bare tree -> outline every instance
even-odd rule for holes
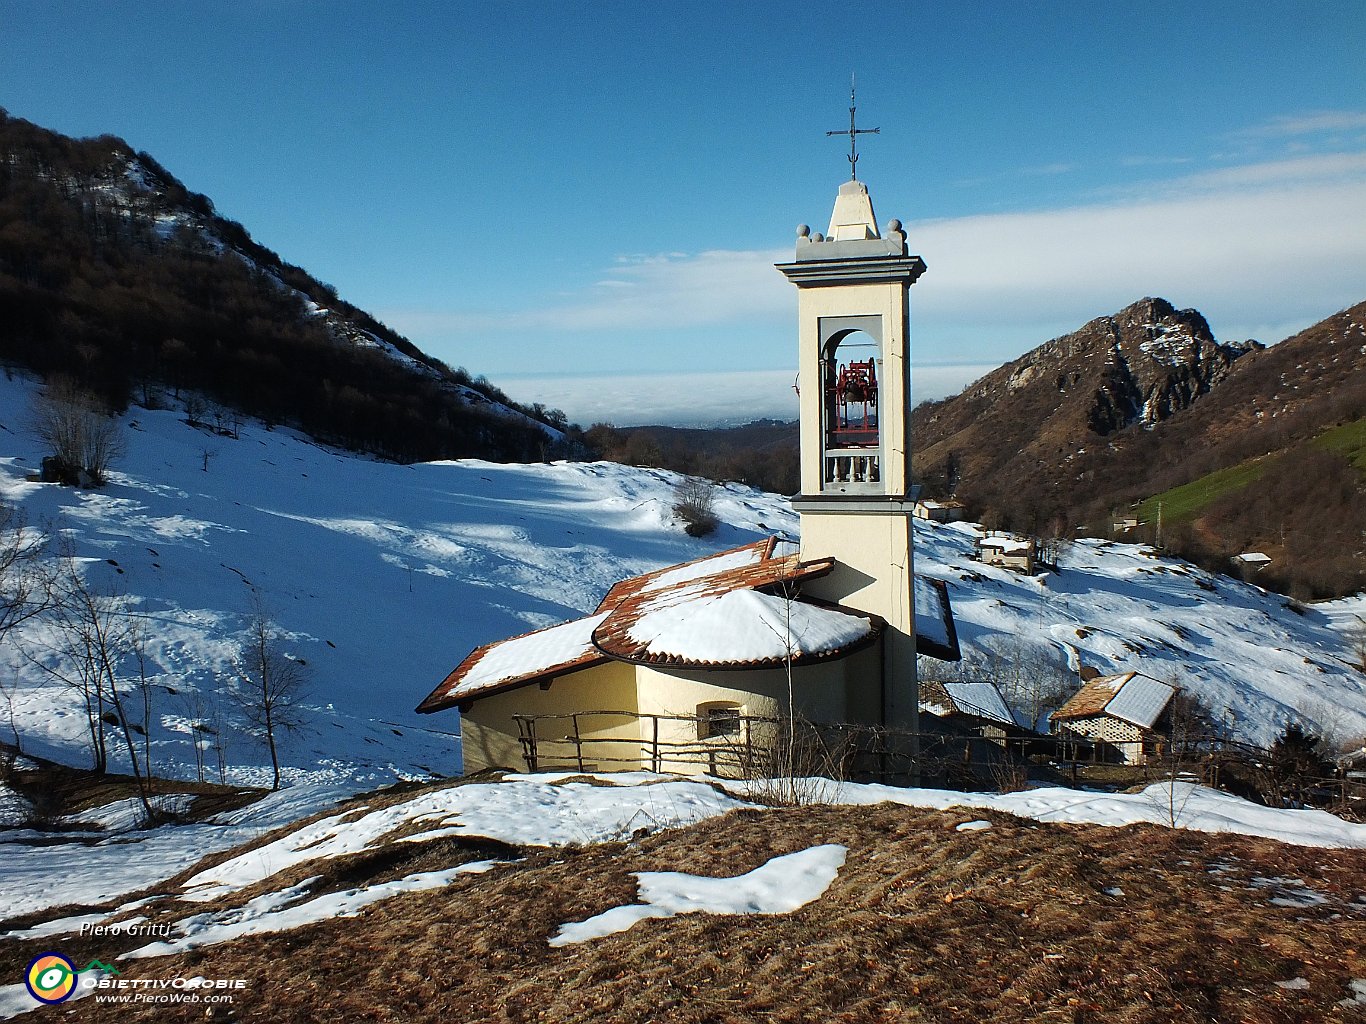
[[[186,423],[191,426],[196,427],[202,426],[207,406],[206,400],[197,393],[188,392],[183,396],[182,403],[186,417]]]
[[[34,400],[31,415],[33,433],[51,454],[44,461],[46,474],[62,481],[102,486],[114,461],[126,451],[126,443],[117,419],[93,396],[65,378],[54,378]]]
[[[104,726],[113,726],[123,739],[147,819],[153,818],[147,774],[140,763],[127,710],[119,686],[119,666],[126,655],[135,654],[138,646],[136,619],[125,596],[112,588],[101,590],[90,583],[74,553],[69,548],[63,553],[48,616],[54,628],[54,640],[49,643],[49,660],[35,659],[51,675],[78,690],[84,699],[96,771],[108,770],[108,748]]]
[[[302,725],[300,702],[307,689],[309,678],[306,663],[285,651],[281,632],[262,595],[253,588],[247,635],[238,665],[241,688],[233,692],[235,699],[250,724],[260,732],[269,750],[273,772],[272,789],[279,790],[281,777],[277,741],[282,734],[297,731]]]
[[[143,762],[146,773],[149,779],[153,776],[153,766],[151,754],[152,698],[153,688],[149,676],[150,658],[148,649],[150,638],[149,628],[145,618],[136,618],[130,623],[129,642],[132,653],[137,665],[138,674],[136,683],[141,709],[141,730],[143,741]]]
[[[44,558],[47,545],[46,532],[28,526],[22,510],[0,501],[0,644],[4,643],[12,630],[42,613],[48,607],[52,593],[52,575]],[[16,719],[14,703],[17,693],[19,679],[15,676],[0,677],[0,697],[5,703],[10,730],[13,736],[15,754],[21,752],[21,741]]]

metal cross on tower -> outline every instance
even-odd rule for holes
[[[860,129],[856,127],[855,83],[851,73],[851,92],[850,125],[847,130],[833,130],[826,133],[827,137],[839,135],[848,135],[850,139],[851,150],[848,159],[851,165],[851,180],[857,180],[856,167],[858,157],[855,137],[859,134],[880,134],[880,128],[866,129]]]

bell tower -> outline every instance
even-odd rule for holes
[[[880,231],[866,184],[854,179],[841,184],[826,235],[802,225],[797,230],[795,261],[776,267],[798,288],[798,319],[801,494],[792,502],[801,519],[801,559],[834,558],[837,566],[829,575],[806,586],[808,593],[882,616],[887,623],[882,687],[884,723],[891,726],[916,726],[915,635],[909,430],[910,384],[909,288],[926,268],[921,257],[908,254],[905,230],[895,218]]]

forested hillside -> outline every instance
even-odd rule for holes
[[[1215,343],[1201,315],[1149,298],[1045,344],[976,382],[955,397],[915,408],[912,418],[916,475],[934,496],[953,492],[967,503],[972,516],[990,524],[1063,537],[1083,531],[1107,537],[1127,518],[1140,521],[1118,537],[1152,542],[1218,571],[1234,571],[1233,556],[1256,549],[1272,557],[1256,581],[1306,599],[1342,596],[1366,588],[1366,465],[1362,437],[1366,405],[1366,302],[1347,309],[1272,347]]]
[[[273,423],[296,425],[320,439],[401,461],[472,456],[503,460],[543,458],[563,434],[564,416],[553,410],[518,408],[487,382],[446,366],[338,296],[334,289],[254,241],[243,226],[220,217],[207,197],[191,192],[147,153],[136,153],[118,137],[73,140],[0,112],[0,359],[42,372],[70,376],[118,409],[132,400],[154,405],[166,391],[178,399],[188,391]]]

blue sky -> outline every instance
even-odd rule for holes
[[[563,407],[577,420],[687,420],[790,414],[796,295],[771,265],[789,256],[797,222],[824,229],[838,184],[848,176],[846,148],[823,133],[847,126],[849,73],[858,75],[860,123],[882,132],[862,139],[859,169],[882,219],[900,217],[930,269],[913,290],[916,398],[938,397],[1049,338],[1150,294],[1202,310],[1221,339],[1275,341],[1366,296],[1366,2],[1342,2],[761,3],[745,2],[304,2],[300,0],[0,0],[0,107],[73,136],[113,133],[148,152],[257,238],[449,363],[487,375],[517,397]]]

